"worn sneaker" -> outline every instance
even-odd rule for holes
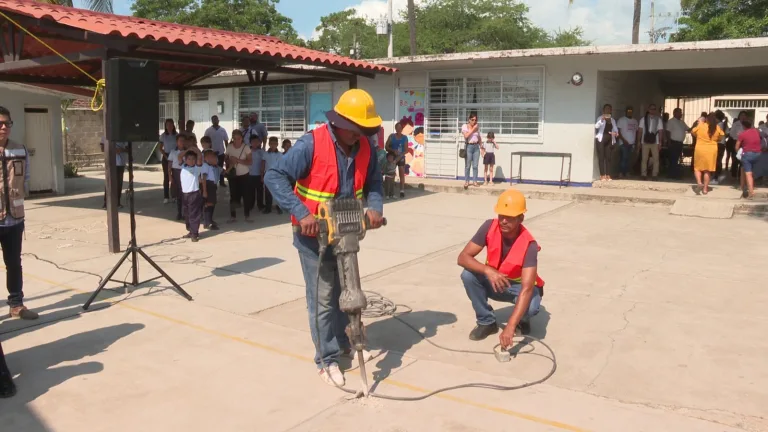
[[[497,323],[492,323],[494,324],[486,325],[478,324],[471,332],[469,336],[469,340],[478,341],[483,340],[492,334],[496,334],[499,330]]]
[[[169,203],[169,199],[165,198],[163,201],[163,204],[167,204]]]
[[[191,237],[191,242],[195,242],[195,243],[199,241],[199,237],[198,236],[195,236]]]
[[[15,395],[17,390],[15,385],[12,379],[10,372],[5,367],[5,371],[0,371],[0,398],[9,398]]]
[[[213,224],[210,226],[210,230],[220,230],[220,228],[217,224]]]
[[[400,198],[405,198],[405,193],[404,191],[400,191],[400,195],[399,193]]]
[[[10,307],[10,316],[13,318],[18,318],[24,320],[35,320],[39,318],[38,314],[28,309],[24,306],[19,306],[15,307]]]
[[[325,369],[319,369],[318,374],[325,383],[331,386],[338,387],[343,387],[345,384],[345,379],[343,374],[339,368],[338,364],[332,363]]]

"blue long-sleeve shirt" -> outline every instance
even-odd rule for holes
[[[314,150],[314,139],[312,133],[307,133],[299,139],[283,156],[275,166],[270,168],[265,174],[264,180],[272,195],[280,207],[289,211],[298,221],[311,214],[308,209],[295,194],[291,182],[308,177],[311,167]],[[354,162],[359,147],[355,147],[348,158],[336,141],[333,128],[329,126],[330,136],[336,144],[336,150],[339,184],[339,189],[335,197],[344,198],[355,198],[354,178],[355,168]],[[371,155],[364,189],[367,193],[367,204],[369,209],[383,214],[383,190],[382,177],[375,150],[371,144]],[[318,253],[318,243],[316,238],[294,234],[294,246],[301,251]]]

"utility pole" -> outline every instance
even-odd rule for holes
[[[655,27],[655,18],[670,18],[674,16],[670,13],[657,15],[655,13],[655,4],[654,0],[651,0],[650,17],[650,24],[648,33],[649,35],[649,40],[651,44],[655,44],[667,36],[667,31],[674,29],[670,26],[666,26],[658,28]]]
[[[387,54],[387,58],[394,58],[393,51],[393,28],[394,30],[393,21],[393,0],[388,0],[388,30],[389,38]]]

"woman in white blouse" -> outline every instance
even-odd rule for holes
[[[597,120],[595,126],[596,131],[595,140],[595,146],[597,152],[600,176],[601,181],[612,180],[609,174],[611,167],[612,146],[615,144],[618,133],[618,128],[612,116],[612,107],[609,103],[603,106],[603,114]]]

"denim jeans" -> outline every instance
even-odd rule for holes
[[[680,175],[680,167],[679,162],[683,152],[683,142],[671,140],[669,144],[668,151],[668,176],[671,178],[678,178]]]
[[[2,247],[3,259],[6,269],[7,288],[9,293],[8,300],[8,305],[11,307],[23,306],[23,284],[21,258],[24,227],[24,222],[11,226],[0,226],[0,246]]]
[[[622,144],[620,147],[620,174],[628,175],[630,167],[632,156],[634,152],[635,145],[631,144]]]
[[[497,322],[492,308],[488,302],[489,298],[500,302],[515,303],[522,287],[521,284],[512,284],[505,292],[501,293],[495,292],[487,278],[483,275],[479,275],[464,269],[461,275],[461,279],[476,315],[477,324],[482,325],[489,325]],[[523,318],[524,322],[528,320],[539,312],[542,299],[541,294],[541,289],[535,286],[533,295],[528,310]]]
[[[321,261],[318,255],[304,250],[298,251],[306,286],[306,297],[308,312],[310,332],[316,351],[314,360],[318,368],[322,366],[321,359],[326,366],[334,363],[338,363],[341,350],[348,349],[350,345],[345,329],[349,322],[347,316],[339,308],[339,300],[341,289],[336,258],[329,247]],[[322,353],[318,339],[318,335],[322,343]],[[320,276],[318,282],[318,266],[320,270]],[[316,294],[320,302],[316,305]]]
[[[469,183],[478,181],[478,177],[480,150],[480,144],[468,144],[466,147],[465,170],[465,182]],[[473,179],[470,178],[470,167],[473,172]]]

